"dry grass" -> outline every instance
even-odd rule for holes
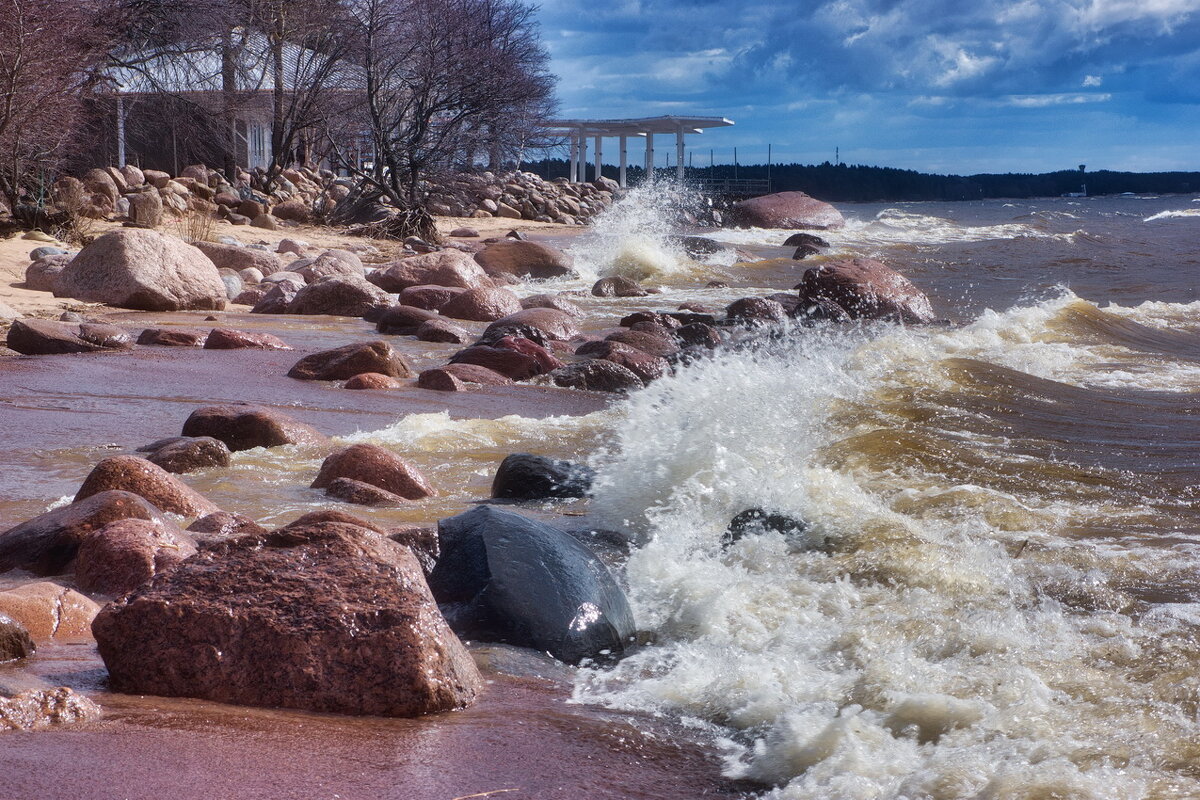
[[[55,215],[56,221],[48,233],[61,241],[77,247],[84,247],[97,237],[97,220],[84,214],[90,199],[81,184],[71,183],[62,189],[54,201],[61,214]]]
[[[209,208],[190,206],[188,210],[180,217],[171,220],[168,225],[174,234],[188,243],[194,243],[198,241],[214,241],[214,235],[215,219]]]

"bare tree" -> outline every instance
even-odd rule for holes
[[[105,17],[101,0],[64,3],[53,0],[0,0],[0,192],[15,214],[21,203],[41,206],[48,178],[66,154],[78,129],[81,91],[96,78],[95,68],[100,65],[106,45],[105,33],[96,21]]]
[[[351,0],[350,6],[357,33],[355,59],[362,66],[365,104],[362,123],[369,134],[372,158],[366,165],[343,155],[342,163],[361,179],[361,201],[385,199],[398,208],[412,210],[422,207],[421,180],[438,170],[473,161],[476,152],[497,153],[520,148],[529,131],[552,105],[553,78],[546,69],[548,57],[540,42],[532,7],[517,0]]]

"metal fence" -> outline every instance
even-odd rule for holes
[[[716,179],[700,179],[695,181],[696,186],[704,195],[734,195],[753,196],[771,194],[771,180],[764,179],[714,178]]]

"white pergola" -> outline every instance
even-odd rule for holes
[[[653,175],[654,161],[654,134],[676,134],[676,176],[681,181],[684,176],[684,137],[686,133],[700,133],[706,128],[733,126],[734,121],[721,117],[661,116],[635,119],[585,120],[551,120],[546,126],[548,130],[561,133],[570,137],[570,154],[569,181],[574,182],[586,182],[588,137],[594,138],[594,180],[602,174],[603,138],[616,136],[619,140],[619,185],[626,188],[627,142],[630,136],[644,136],[646,141],[645,156],[645,169],[648,175]]]

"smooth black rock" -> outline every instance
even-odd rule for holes
[[[566,461],[525,453],[515,453],[505,457],[498,468],[492,484],[492,497],[497,498],[523,500],[550,498],[580,498],[588,495],[595,472],[587,467]]]
[[[622,653],[636,630],[625,595],[602,562],[588,548],[561,530],[506,510],[486,505],[439,522],[440,557],[428,583],[453,629],[464,637],[487,641],[497,641],[544,651],[565,662],[576,663],[588,658],[616,657]]]

